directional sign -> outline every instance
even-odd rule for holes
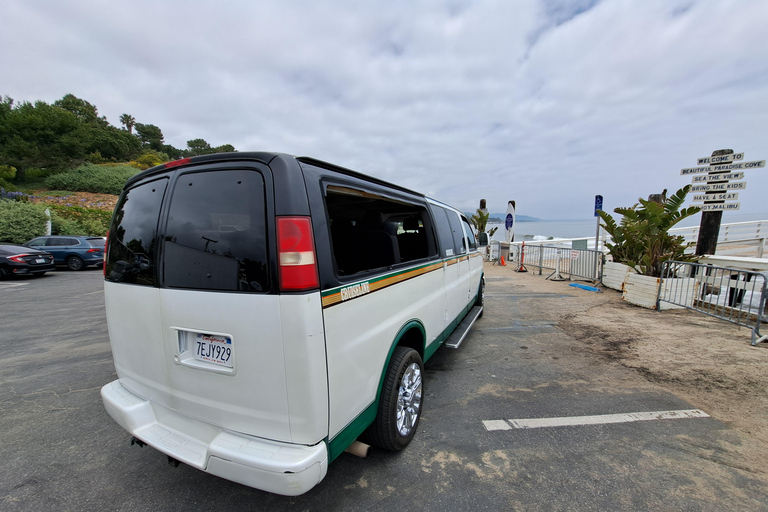
[[[739,193],[717,193],[715,194],[709,194],[693,195],[693,202],[706,201],[729,201],[738,199]]]
[[[705,204],[700,207],[702,212],[711,211],[732,211],[740,209],[740,203],[736,202],[737,203],[731,203],[709,204]]]
[[[696,193],[699,192],[709,192],[713,191],[724,192],[728,190],[742,190],[746,189],[747,181],[743,181],[741,182],[722,183],[714,184],[701,184],[692,186],[690,192]]]
[[[744,153],[736,153],[734,154],[725,155],[710,157],[705,157],[697,159],[697,165],[701,165],[716,164],[728,162],[744,160]]]
[[[739,170],[744,170],[756,168],[765,167],[766,161],[762,159],[761,161],[741,162],[703,167],[697,167],[681,169],[681,175],[696,174],[712,172],[732,171]]]
[[[715,181],[719,181],[738,180],[744,177],[744,172],[736,172],[738,173],[715,174],[711,175],[697,176],[693,176],[692,183],[706,183]]]

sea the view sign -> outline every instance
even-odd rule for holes
[[[737,172],[735,173],[715,174],[711,174],[703,176],[694,176],[692,179],[692,183],[704,183],[717,181],[721,181],[738,180],[744,177],[744,172]]]

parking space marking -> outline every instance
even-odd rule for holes
[[[541,428],[567,426],[596,425],[645,421],[678,419],[709,418],[709,414],[697,409],[677,410],[615,414],[567,417],[497,420],[482,420],[487,431],[519,429]]]
[[[28,285],[28,283],[26,282],[23,282],[19,283],[0,283],[0,288],[7,288],[18,287]]]

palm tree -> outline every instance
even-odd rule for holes
[[[135,118],[128,114],[123,113],[120,117],[120,121],[128,132],[132,134],[132,129],[136,123]]]

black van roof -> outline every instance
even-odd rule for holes
[[[275,158],[280,157],[293,159],[301,163],[312,165],[361,179],[408,193],[424,197],[421,193],[403,187],[368,175],[310,157],[297,157],[289,154],[273,152],[231,152],[227,153],[219,153],[189,157],[159,165],[146,170],[130,178],[126,183],[126,187],[149,176],[161,173],[173,168],[189,164],[198,164],[208,162],[243,160],[259,161],[267,166]]]

